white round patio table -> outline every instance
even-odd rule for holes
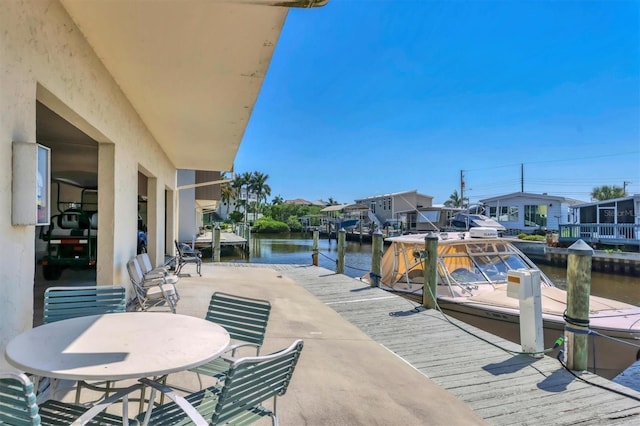
[[[119,380],[158,376],[185,370],[201,365],[218,357],[230,343],[229,333],[222,327],[206,320],[190,316],[169,313],[151,312],[127,312],[81,317],[46,324],[26,331],[12,339],[6,347],[5,354],[7,361],[20,370],[44,377],[73,380]]]

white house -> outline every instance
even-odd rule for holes
[[[480,200],[481,204],[485,206],[484,214],[499,222],[508,230],[531,232],[538,230],[559,230],[559,224],[573,223],[574,218],[570,209],[573,205],[582,203],[582,201],[559,196],[552,196],[545,193],[537,194],[522,192],[517,192]]]
[[[562,227],[565,231],[560,233],[560,241],[571,242],[579,238],[587,240],[591,242],[612,245],[626,245],[638,247],[640,243],[640,193],[630,196],[588,203],[577,204],[572,206],[572,212],[575,219],[573,223]]]
[[[97,173],[97,285],[130,285],[125,263],[136,254],[138,197],[144,197],[149,254],[157,264],[172,247],[177,236],[177,170],[230,171],[272,57],[290,5],[304,7],[323,5],[327,0],[244,0],[240,2],[187,0],[181,1],[26,0],[22,1],[0,1],[0,243],[0,282],[4,286],[0,300],[0,355],[11,338],[32,326],[37,265],[36,246],[40,228],[48,222],[52,202],[49,175],[63,170]],[[4,356],[0,356],[0,369],[7,366]]]
[[[575,213],[576,223],[585,224],[640,224],[640,194],[636,194],[629,196],[613,199],[572,205],[572,209]]]

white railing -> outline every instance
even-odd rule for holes
[[[627,240],[635,242],[640,241],[640,224],[574,224],[572,225],[559,225],[559,235],[560,239],[582,239],[590,241],[613,240],[619,240],[617,241]]]
[[[378,229],[382,229],[382,224],[375,214],[369,210],[368,212],[367,210],[368,216],[368,217],[371,221],[377,225]]]

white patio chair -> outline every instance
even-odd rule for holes
[[[178,283],[179,279],[178,275],[170,273],[168,266],[163,266],[153,267],[149,255],[146,253],[142,253],[136,256],[136,261],[137,261],[143,276],[143,286],[147,286],[147,283],[155,284],[154,279],[163,279],[165,283],[173,285],[178,301],[180,298],[176,284]]]
[[[149,280],[145,280],[138,262],[135,257],[127,262],[127,268],[129,275],[136,297],[136,302],[140,310],[145,311],[153,307],[164,305],[166,304],[174,314],[178,298],[174,284],[167,284],[163,278],[156,278]]]

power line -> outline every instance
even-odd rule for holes
[[[500,165],[490,167],[474,169],[464,169],[464,171],[474,171],[493,170],[501,168],[512,167],[520,166],[522,164],[526,165],[537,164],[549,164],[562,162],[564,163],[572,161],[586,160],[591,159],[598,159],[612,157],[622,156],[626,156],[634,154],[639,155],[640,151],[631,151],[629,152],[616,153],[606,154],[602,154],[590,156],[565,158],[559,159],[547,160],[531,161],[523,163],[516,163]]]

